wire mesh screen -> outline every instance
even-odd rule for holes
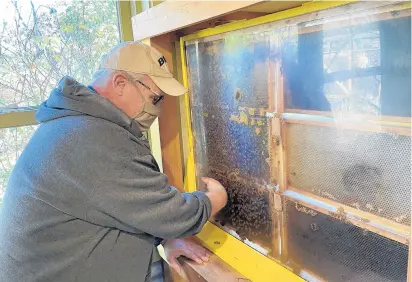
[[[269,66],[269,45],[266,38],[252,38],[246,41],[218,40],[190,45],[186,47],[188,64],[192,120],[194,132],[196,168],[198,176],[206,175],[215,178],[224,184],[228,191],[229,199],[229,205],[215,218],[217,223],[234,232],[243,240],[247,240],[262,246],[270,251],[272,247],[272,239],[275,226],[273,211],[271,204],[273,194],[264,187],[274,182],[271,175],[270,164],[269,119],[265,116],[269,108],[268,78]]]
[[[300,205],[291,201],[286,201],[287,218],[286,223],[288,229],[287,242],[289,258],[297,269],[306,270],[319,276],[323,281],[384,282],[406,282],[408,255],[408,246],[399,243],[347,223],[338,220]]]
[[[287,135],[288,177],[289,183],[292,187],[312,192],[318,195],[392,220],[404,224],[410,224],[411,204],[411,141],[410,136],[399,136],[383,133],[375,133],[352,130],[295,124],[288,124],[287,129]]]

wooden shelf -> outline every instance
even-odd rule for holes
[[[218,5],[214,5],[209,2],[197,1],[164,1],[164,2],[133,17],[132,19],[134,40],[140,40],[157,36],[200,23],[204,21],[242,9],[263,1],[223,1]]]

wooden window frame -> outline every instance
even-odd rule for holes
[[[285,198],[325,214],[339,210],[344,210],[347,219],[352,224],[409,246],[408,282],[412,279],[411,267],[412,237],[411,227],[341,204],[289,186],[287,182],[287,172],[285,142],[285,127],[289,123],[336,127],[331,112],[321,112],[285,109],[283,94],[283,86],[281,82],[277,87],[277,115],[273,117],[270,135],[276,135],[280,137],[282,145],[277,153],[278,158],[276,162],[280,162],[279,173],[280,192]],[[278,277],[279,281],[303,281],[295,275],[291,276],[288,270],[274,261],[262,255],[211,223],[207,223],[202,232],[197,236],[203,244],[240,272],[254,281],[264,281],[270,277]],[[177,51],[181,61],[180,71],[182,80],[185,86],[188,87],[188,78],[186,62],[185,42],[203,41],[206,36],[210,41],[222,36],[226,32],[245,29],[267,23],[273,23],[273,26],[279,26],[306,18],[321,18],[328,14],[330,8],[341,9],[345,11],[355,10],[360,7],[366,7],[383,13],[385,4],[373,3],[360,3],[356,1],[349,1],[345,2],[315,2],[304,4],[300,7],[244,21],[227,24],[213,28],[206,29],[180,38],[180,47]],[[374,132],[390,132],[395,134],[411,136],[411,117],[390,117],[386,116],[378,117],[359,115],[362,119],[362,123],[349,121],[342,123],[344,128]],[[194,144],[191,120],[189,95],[185,95],[181,108],[182,120],[182,135],[186,137],[185,148],[184,178],[185,191],[191,192],[196,190],[196,173],[194,151]],[[405,14],[410,13],[410,4],[405,2],[391,8]],[[286,239],[282,240],[283,250],[287,249]],[[286,238],[287,229],[283,228],[282,238]],[[313,205],[313,201],[319,201],[326,205]],[[312,120],[308,119],[308,115],[313,116]],[[255,263],[253,265],[249,263],[252,259]],[[279,70],[277,75],[281,76]],[[276,65],[274,69],[276,73]]]

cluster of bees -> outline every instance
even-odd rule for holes
[[[273,244],[271,242],[275,228],[272,214],[273,210],[271,206],[272,191],[260,187],[253,183],[249,183],[235,174],[217,173],[212,170],[211,173],[213,177],[220,181],[227,190],[228,194],[228,205],[215,216],[214,220],[221,225],[236,232],[242,240],[246,239],[269,247]]]

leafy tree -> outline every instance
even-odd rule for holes
[[[106,52],[119,41],[119,34],[116,5],[116,0],[96,1],[75,0],[71,1],[33,0],[2,0],[0,6],[2,13],[0,19],[0,114],[5,112],[29,107],[34,108],[47,98],[50,92],[64,75],[69,75],[83,83],[88,83],[93,73],[97,68],[101,55]],[[28,126],[19,128],[0,130],[0,198],[2,197],[10,172],[18,156],[36,127]]]

